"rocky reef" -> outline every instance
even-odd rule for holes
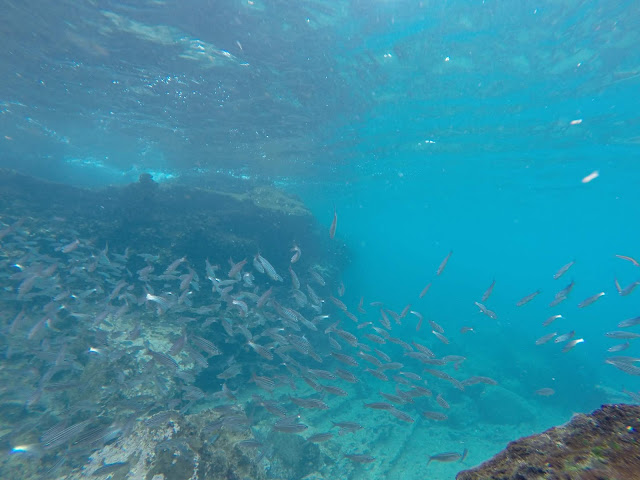
[[[130,247],[138,252],[153,251],[166,253],[168,259],[189,252],[189,258],[194,264],[201,265],[211,256],[241,260],[238,255],[245,255],[250,258],[258,252],[268,253],[270,261],[288,263],[289,248],[295,243],[304,246],[304,261],[311,263],[326,259],[328,250],[335,267],[344,261],[346,254],[335,242],[329,242],[328,235],[319,225],[301,200],[270,185],[218,180],[208,187],[176,183],[159,184],[148,174],[140,175],[139,181],[125,186],[115,186],[97,189],[87,189],[49,182],[5,169],[0,169],[0,212],[5,212],[15,218],[33,217],[57,220],[101,248],[108,244],[112,251],[122,251]],[[287,247],[282,249],[283,240]]]
[[[473,469],[462,471],[456,476],[456,480],[554,480],[558,479],[575,480],[633,480],[640,479],[640,406],[624,405],[606,405],[588,415],[582,414],[575,415],[567,424],[549,429],[543,433],[523,438],[510,443],[507,448],[490,460]]]

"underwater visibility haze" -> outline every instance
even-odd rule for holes
[[[598,421],[640,401],[640,223],[640,3],[631,1],[207,0],[70,1],[3,0],[0,29],[0,479],[111,479],[445,480],[485,462],[516,440],[565,423],[603,406]],[[597,471],[603,476],[562,478],[640,478],[638,427],[628,422],[616,441],[634,447],[626,465],[604,461],[601,445],[565,467]]]

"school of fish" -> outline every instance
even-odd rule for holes
[[[342,452],[343,458],[358,465],[376,462],[380,452],[366,442],[366,425],[333,409],[338,398],[356,397],[365,411],[377,410],[399,424],[423,423],[425,429],[447,421],[449,411],[457,407],[447,394],[494,386],[503,379],[466,373],[466,357],[455,354],[454,332],[412,308],[411,303],[425,296],[453,258],[451,250],[443,259],[430,282],[398,312],[374,299],[351,306],[342,300],[346,286],[336,278],[328,277],[324,265],[304,265],[304,245],[290,245],[290,264],[272,265],[267,251],[234,260],[211,257],[204,265],[192,265],[187,254],[175,259],[161,258],[157,252],[113,252],[63,229],[47,236],[24,219],[4,220],[0,230],[3,287],[1,322],[3,357],[3,375],[2,402],[21,405],[24,412],[4,435],[13,453],[40,457],[53,453],[80,469],[89,454],[115,439],[130,434],[137,421],[149,426],[160,425],[176,412],[187,413],[196,405],[208,405],[221,414],[217,423],[207,426],[211,431],[228,428],[246,432],[246,438],[238,446],[269,456],[262,433],[272,431],[304,436],[309,443],[337,442],[342,435],[361,435],[361,449]],[[611,353],[626,349],[640,334],[630,330],[640,324],[640,317],[624,319],[606,337],[625,341],[608,349]],[[532,342],[540,346],[554,340],[566,354],[585,340],[572,331],[550,333]],[[640,376],[639,357],[609,356],[605,362],[631,376]],[[468,450],[425,453],[422,463],[465,461]],[[310,409],[328,411],[334,428],[327,431],[302,421]],[[487,306],[496,284],[495,279],[475,304],[480,313],[495,321],[500,316]],[[413,322],[422,336],[413,339],[396,335],[397,326]],[[555,293],[549,308],[568,300],[574,281]],[[537,289],[513,303],[521,309],[538,298],[542,292]],[[262,409],[269,420],[254,421],[247,413],[249,407]],[[578,304],[585,309],[606,294],[601,290]],[[204,373],[216,390],[205,389],[196,379]],[[570,261],[553,275],[558,281],[576,262]],[[531,395],[551,396],[555,390],[543,385]],[[629,295],[637,283],[622,288],[615,280],[618,295]],[[336,238],[337,214],[335,210],[328,237]],[[559,324],[563,315],[550,315],[543,325]],[[459,334],[473,333],[477,327],[464,326]],[[423,326],[429,329],[430,340],[425,340]],[[638,267],[634,258],[618,255]]]

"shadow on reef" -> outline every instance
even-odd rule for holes
[[[507,448],[492,459],[475,468],[461,472],[457,475],[456,480],[488,480],[492,479],[513,480],[550,480],[555,479],[578,480],[640,480],[640,406],[624,405],[606,405],[588,415],[582,414],[575,415],[570,422],[562,426],[552,428],[540,434],[526,437],[510,443]]]

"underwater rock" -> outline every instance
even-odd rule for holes
[[[533,422],[534,418],[531,408],[523,398],[510,390],[495,385],[492,389],[486,391],[477,401],[477,408],[481,417],[485,422],[503,425],[514,425]]]
[[[237,442],[246,438],[246,433],[230,431],[226,429],[214,429],[210,428],[220,416],[210,409],[199,413],[184,416],[175,411],[163,421],[137,423],[130,434],[122,437],[92,454],[84,470],[65,475],[65,480],[79,480],[87,478],[96,478],[97,472],[111,465],[121,467],[114,478],[122,478],[178,480],[222,480],[250,478],[254,480],[266,479],[265,473],[258,453],[248,454],[236,447]]]
[[[320,469],[324,461],[320,448],[315,444],[307,442],[300,435],[293,435],[277,432],[271,432],[268,438],[268,442],[274,446],[274,450],[277,454],[278,473],[284,478],[302,478]]]
[[[488,461],[475,468],[458,473],[456,480],[487,480],[491,479],[514,480],[549,480],[553,479],[582,480],[612,479],[629,480],[640,479],[640,406],[622,405],[606,405],[588,415],[582,414],[575,415],[567,424],[549,429],[543,433],[523,438],[510,443],[507,448]]]
[[[327,248],[332,252],[333,270],[346,262],[347,254],[336,242],[329,242],[325,229],[321,228],[311,213],[299,199],[270,185],[243,185],[218,179],[215,189],[177,183],[156,183],[150,174],[141,174],[138,181],[125,186],[113,186],[97,189],[80,188],[46,181],[0,168],[0,211],[10,212],[15,219],[28,217],[50,219],[76,232],[81,239],[89,239],[98,248],[108,245],[110,250],[121,252],[128,248],[137,253],[154,251],[170,262],[187,252],[191,252],[189,259],[192,264],[201,265],[215,252],[216,257],[222,259],[241,256],[250,257],[261,251],[275,265],[289,265],[290,247],[295,243],[301,246],[304,252],[301,260],[306,267],[327,258]],[[144,268],[143,261],[132,268]],[[282,248],[283,241],[288,248]]]

